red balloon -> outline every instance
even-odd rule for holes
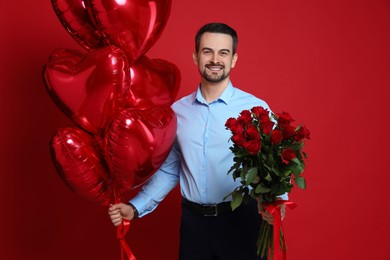
[[[98,202],[103,205],[108,205],[110,200],[109,181],[107,169],[101,159],[97,147],[97,145],[93,137],[80,129],[76,127],[66,127],[58,130],[53,136],[51,140],[50,146],[52,154],[52,159],[57,169],[58,174],[71,190],[86,200]]]
[[[48,91],[54,101],[63,112],[84,129],[92,133],[101,133],[120,109],[127,106],[130,83],[129,66],[125,55],[119,49],[112,46],[109,46],[104,48],[93,51],[85,55],[78,51],[72,50],[58,50],[53,53],[49,59],[43,70],[43,77]]]
[[[133,189],[142,184],[158,169],[165,160],[169,153],[174,141],[176,133],[176,116],[172,109],[168,106],[155,106],[144,110],[134,109],[127,109],[122,111],[107,130],[105,138],[105,153],[113,182],[117,185],[115,189],[122,193],[127,190]]]
[[[98,28],[109,38],[111,43],[122,49],[127,55],[130,63],[132,63],[150,49],[159,38],[167,22],[170,13],[171,5],[171,0],[151,0],[147,1],[143,0],[89,0],[91,10],[97,23]]]
[[[174,101],[179,90],[180,84],[180,72],[175,65],[167,61],[159,59],[149,59],[145,56],[142,56],[137,62],[132,65],[130,70],[131,82],[129,101],[132,106],[139,108],[144,108],[156,105],[171,105]]]
[[[89,12],[83,0],[51,0],[52,5],[57,16],[60,21],[64,27],[73,38],[84,48],[88,50],[95,48],[103,47],[108,45],[108,40],[104,38],[103,34],[98,30],[97,30],[94,22],[92,21],[93,17],[89,15]]]

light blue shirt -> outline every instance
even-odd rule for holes
[[[253,95],[236,88],[230,83],[217,100],[208,104],[201,94],[200,87],[193,93],[175,102],[172,107],[177,116],[177,130],[175,143],[165,162],[143,187],[141,191],[129,201],[137,208],[140,217],[149,213],[155,209],[160,201],[180,182],[180,188],[182,196],[191,201],[201,204],[210,204],[219,203],[240,184],[239,180],[234,181],[232,175],[227,173],[233,164],[233,154],[229,148],[233,144],[228,140],[231,136],[230,131],[225,129],[226,120],[231,117],[237,117],[243,109],[250,109],[255,106],[261,106],[269,109],[268,105],[262,100]],[[225,200],[231,200],[230,196]]]

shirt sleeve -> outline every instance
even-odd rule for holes
[[[140,218],[141,217],[151,212],[152,212],[165,197],[177,184],[179,180],[179,175],[181,164],[181,154],[178,146],[176,142],[175,142],[166,160],[160,168],[144,185],[139,193],[133,198],[129,202],[134,205],[137,210]]]
[[[288,200],[289,199],[288,194],[289,193],[285,193],[277,197],[280,198],[282,200]]]

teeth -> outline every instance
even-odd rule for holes
[[[218,71],[222,69],[221,67],[211,67],[209,66],[208,68],[213,71]]]

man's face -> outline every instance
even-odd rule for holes
[[[217,33],[210,33],[206,32],[201,37],[199,49],[198,53],[194,52],[193,57],[195,63],[198,67],[199,72],[204,80],[214,83],[220,82],[224,80],[229,77],[230,71],[235,65],[236,61],[238,57],[237,54],[233,54],[233,40],[231,36],[227,34]]]

